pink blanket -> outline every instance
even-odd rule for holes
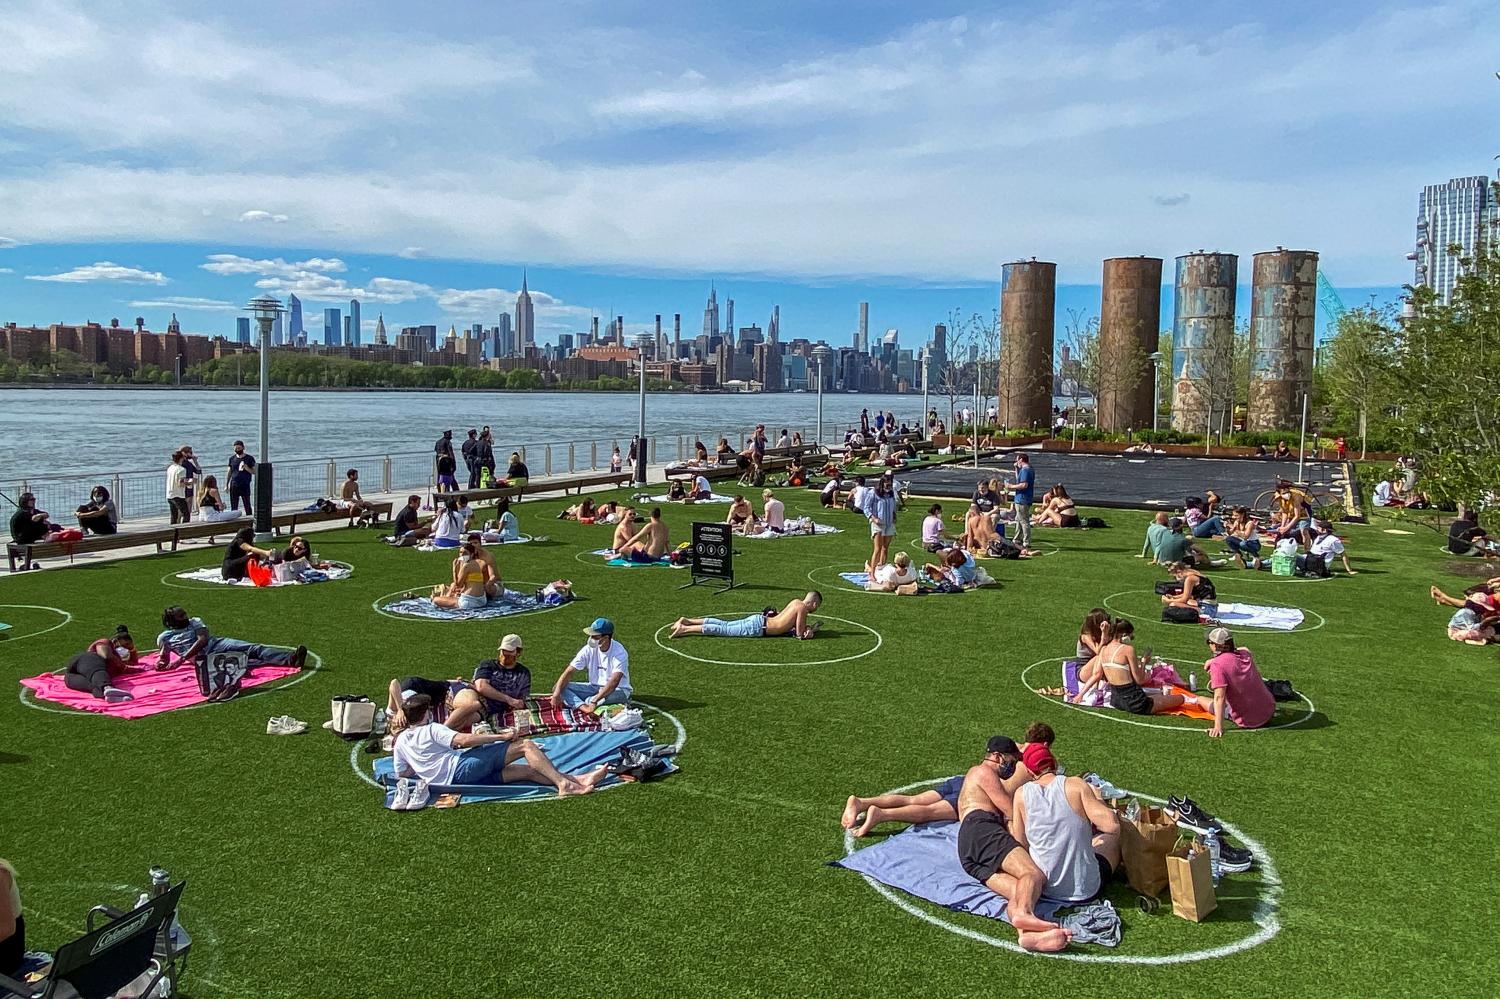
[[[204,703],[207,699],[199,693],[194,669],[185,666],[163,672],[154,671],[157,653],[141,655],[142,668],[117,677],[114,685],[132,694],[135,699],[111,704],[88,693],[67,688],[62,673],[45,673],[35,677],[21,679],[21,684],[30,689],[40,698],[75,709],[128,719],[139,718]],[[255,687],[300,672],[296,667],[253,665],[241,683],[243,688]]]

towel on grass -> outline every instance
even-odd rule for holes
[[[876,844],[862,848],[832,863],[913,895],[954,910],[1007,921],[1005,900],[964,872],[957,855],[958,822],[942,822],[913,826]],[[1060,906],[1042,899],[1035,907],[1036,914],[1044,919],[1052,917]]]
[[[285,581],[272,581],[268,586],[275,587],[297,585],[306,585],[319,582],[348,579],[352,574],[352,567],[346,563],[330,562],[328,569],[312,570],[319,575],[310,578]],[[227,580],[222,578],[222,571],[220,567],[214,566],[177,574],[176,578],[201,582],[234,586],[255,587],[251,579]]]
[[[519,535],[516,539],[503,540],[494,532],[481,534],[481,546],[488,547],[510,544],[530,543],[533,539],[530,535]],[[439,547],[432,544],[430,540],[414,546],[416,551],[429,552],[440,551],[457,553],[462,546],[446,547]]]
[[[1303,612],[1294,608],[1220,602],[1217,607],[1216,619],[1227,627],[1250,627],[1283,631],[1292,631],[1298,628],[1304,620]]]
[[[555,709],[550,706],[550,701],[528,696],[525,700],[526,707],[521,709],[509,709],[496,713],[493,724],[498,728],[514,728],[518,723],[526,726],[527,734],[537,736],[584,731],[599,731],[603,728],[600,715],[568,707]]]
[[[163,673],[154,671],[159,653],[151,652],[140,657],[142,667],[116,678],[113,685],[133,695],[134,700],[114,703],[95,698],[89,693],[67,688],[62,672],[42,674],[19,681],[41,698],[70,708],[129,719],[144,717],[203,703],[207,700],[199,691],[195,671],[185,665]],[[250,671],[241,682],[242,688],[248,689],[298,673],[295,667],[251,664]]]
[[[624,748],[647,749],[653,744],[651,738],[640,730],[623,732],[576,732],[545,737],[535,740],[559,771],[571,775],[582,775],[602,765],[616,761]],[[463,804],[491,801],[539,800],[555,797],[555,789],[550,785],[522,782],[502,785],[433,785],[429,788],[434,796],[449,793],[458,793]],[[374,760],[373,773],[384,789],[385,806],[389,808],[394,797],[393,757],[386,756]],[[597,787],[602,789],[622,782],[618,776],[609,775]],[[666,760],[668,774],[678,769],[673,761]]]
[[[404,598],[384,604],[381,608],[385,612],[397,615],[442,620],[483,620],[499,618],[541,609],[545,606],[533,594],[507,589],[500,596],[491,599],[484,607],[469,610],[438,608],[429,597]]]
[[[841,533],[841,529],[828,525],[812,523],[810,530],[802,528],[793,522],[788,522],[785,531],[780,533],[766,529],[759,533],[743,535],[746,540],[771,540],[783,538]]]
[[[605,564],[612,567],[655,567],[686,568],[689,563],[675,564],[670,562],[664,558],[649,562],[637,562],[621,556],[614,549],[599,549],[588,553],[605,559]]]

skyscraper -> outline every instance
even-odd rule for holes
[[[238,317],[236,321],[236,339],[238,343],[245,344],[251,343],[251,323],[249,317]]]
[[[296,338],[305,331],[303,320],[302,303],[295,294],[290,294],[288,302],[288,324],[286,328],[284,342],[289,344],[295,343]]]
[[[323,341],[324,345],[336,346],[341,345],[343,332],[341,310],[337,308],[324,308]]]
[[[1452,179],[1445,183],[1425,186],[1419,199],[1416,247],[1410,257],[1415,263],[1415,285],[1432,288],[1442,303],[1449,303],[1455,283],[1461,272],[1459,256],[1471,256],[1482,246],[1482,241],[1495,238],[1494,226],[1500,217],[1500,208],[1490,179],[1482,175]],[[1460,254],[1450,254],[1449,249],[1454,246],[1462,247]]]
[[[284,342],[283,325],[283,317],[282,313],[278,312],[272,324],[272,333],[271,346],[280,345]]]
[[[527,347],[534,345],[535,339],[533,302],[529,292],[526,275],[523,269],[523,284],[515,306],[515,331],[520,352],[524,353]]]
[[[767,339],[770,344],[774,345],[779,343],[780,335],[780,324],[779,305],[773,305],[771,318],[767,332]]]
[[[733,334],[736,328],[734,322],[734,300],[730,298],[726,300],[725,317],[724,322],[721,329],[729,333],[732,339]]]
[[[705,307],[702,331],[703,335],[712,338],[718,336],[720,331],[719,318],[719,309],[716,296],[716,289],[711,285],[710,295]]]
[[[346,345],[360,346],[362,342],[361,309],[361,305],[358,299],[350,299],[349,316],[350,321],[349,328],[353,338],[346,337],[345,341]]]
[[[857,353],[868,353],[868,311],[869,307],[868,302],[860,302],[859,307],[859,324],[855,339],[854,347]]]
[[[342,344],[349,347],[353,343],[351,329],[352,329],[351,316],[347,315],[342,317]]]
[[[498,317],[495,333],[496,351],[492,356],[509,356],[516,353],[514,343],[511,314],[502,312]]]
[[[386,330],[383,321],[383,313],[378,313],[377,319],[377,323],[374,334],[374,343],[377,345],[387,345],[388,342]]]
[[[682,355],[681,350],[681,314],[674,314],[674,319],[673,348],[672,355],[673,359],[680,359]]]

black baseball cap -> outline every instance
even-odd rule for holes
[[[993,754],[1008,755],[1019,757],[1020,753],[1019,747],[1012,738],[1001,735],[991,736],[987,743],[986,754]]]

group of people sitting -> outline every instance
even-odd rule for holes
[[[221,577],[227,581],[237,581],[249,578],[261,585],[274,581],[295,581],[311,570],[327,570],[331,564],[316,557],[306,539],[299,535],[293,536],[284,549],[268,549],[255,546],[255,530],[246,526],[237,532],[226,547],[221,564]]]
[[[445,498],[435,516],[427,524],[422,523],[420,495],[411,494],[405,506],[395,515],[392,534],[386,540],[399,547],[415,546],[426,542],[434,548],[458,548],[474,535],[482,542],[490,544],[513,542],[520,538],[518,518],[510,509],[510,500],[504,497],[498,501],[495,518],[487,522],[483,531],[473,531],[472,526],[476,513],[465,493]]]
[[[1417,490],[1418,475],[1416,462],[1411,457],[1398,458],[1392,471],[1383,475],[1374,488],[1372,494],[1373,506],[1392,508],[1426,509],[1431,506],[1430,498],[1424,493]]]
[[[1448,622],[1447,631],[1450,639],[1472,645],[1486,645],[1500,640],[1500,577],[1495,577],[1465,589],[1461,597],[1451,596],[1436,586],[1431,587],[1430,594],[1438,605],[1454,607],[1455,611]]]
[[[1291,559],[1294,572],[1303,575],[1330,576],[1335,560],[1341,560],[1347,575],[1356,575],[1349,562],[1343,542],[1334,531],[1332,522],[1316,520],[1308,495],[1283,481],[1277,490],[1272,511],[1266,524],[1246,506],[1235,506],[1226,516],[1217,494],[1210,490],[1205,497],[1188,497],[1182,519],[1159,511],[1147,528],[1142,554],[1150,553],[1152,563],[1167,565],[1182,564],[1199,567],[1228,565],[1231,561],[1240,568],[1271,569],[1271,559],[1262,554],[1267,543],[1273,545],[1276,554]],[[1196,542],[1221,539],[1227,549],[1226,558],[1213,558]]]

